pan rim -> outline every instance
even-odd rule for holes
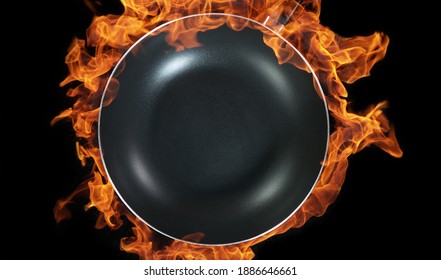
[[[99,108],[97,130],[98,146],[102,164],[109,183],[112,185],[113,189],[121,201],[133,215],[154,231],[173,240],[201,246],[222,246],[233,245],[252,241],[272,232],[288,221],[302,206],[309,197],[316,186],[323,172],[324,164],[321,164],[317,177],[302,201],[298,205],[291,213],[276,225],[255,236],[245,239],[227,243],[207,243],[191,241],[176,237],[160,230],[149,223],[136,212],[130,206],[125,200],[114,183],[106,165],[106,162],[103,153],[101,135],[101,126],[102,110],[104,106],[106,97],[106,93],[111,81],[119,67],[126,57],[139,43],[159,30],[169,25],[179,21],[191,18],[204,16],[205,17],[216,16],[233,17],[245,20],[264,28],[281,39],[296,52],[309,69],[312,76],[316,91],[320,96],[325,108],[326,124],[326,141],[324,155],[322,162],[326,162],[328,156],[328,152],[330,132],[330,116],[325,94],[316,73],[301,52],[295,47],[285,38],[276,31],[270,28],[264,24],[253,19],[239,15],[227,13],[199,13],[185,16],[166,22],[156,27],[142,36],[126,50],[119,60],[113,68],[103,90]]]

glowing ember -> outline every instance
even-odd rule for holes
[[[356,153],[370,145],[375,145],[395,157],[400,157],[402,152],[396,140],[394,132],[382,110],[388,105],[385,101],[375,105],[364,112],[352,112],[346,98],[348,94],[343,83],[352,83],[363,77],[368,76],[373,65],[384,57],[389,41],[388,37],[381,33],[344,39],[319,23],[320,0],[306,0],[293,11],[297,4],[294,0],[288,4],[283,0],[242,1],[226,0],[210,0],[206,1],[190,0],[121,0],[125,11],[120,15],[96,15],[87,31],[87,40],[74,39],[65,58],[70,72],[61,85],[79,84],[67,91],[67,96],[75,100],[74,104],[54,118],[52,123],[69,118],[77,137],[77,155],[83,166],[91,169],[91,177],[68,197],[57,202],[54,211],[57,222],[71,217],[67,205],[73,202],[78,194],[88,194],[90,201],[84,209],[96,208],[100,214],[96,224],[97,228],[109,227],[115,230],[128,221],[133,225],[133,236],[123,238],[119,246],[127,252],[136,254],[142,259],[252,259],[255,255],[250,247],[275,235],[283,233],[292,228],[300,228],[310,217],[323,215],[329,205],[334,202],[344,181],[350,155]],[[104,87],[113,68],[127,49],[142,36],[162,23],[188,15],[211,12],[240,15],[263,23],[269,14],[272,18],[293,15],[279,33],[303,54],[318,76],[326,93],[326,99],[334,126],[329,141],[328,153],[322,174],[311,195],[297,212],[285,223],[268,234],[252,241],[226,246],[202,246],[175,240],[164,246],[159,246],[155,240],[156,234],[132,214],[118,198],[108,180],[101,160],[96,138],[99,107]],[[223,17],[218,20],[208,17],[198,17],[193,26],[184,26],[168,31],[167,42],[178,50],[199,46],[196,37],[197,32],[214,29],[224,24],[237,31],[244,29],[233,18]],[[285,46],[283,40],[261,29],[266,44],[272,48],[280,63],[290,63],[301,69],[307,70],[302,61],[296,59],[292,49]],[[188,240],[197,240],[199,236],[188,236]],[[119,86],[117,81],[112,81],[111,88]],[[128,220],[123,222],[123,215]]]

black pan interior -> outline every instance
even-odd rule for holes
[[[325,158],[328,136],[328,118],[325,104],[313,88],[313,75],[288,64],[280,65],[273,51],[263,43],[262,32],[248,28],[238,32],[225,26],[198,34],[198,39],[202,46],[178,52],[164,41],[165,34],[144,37],[124,58],[124,62],[115,68],[120,86],[115,100],[101,109],[99,124],[99,143],[107,173],[119,196],[134,213],[154,229],[170,237],[182,239],[189,234],[200,232],[205,235],[199,244],[223,245],[251,239],[271,230],[292,215],[309,194],[321,171],[321,163]]]

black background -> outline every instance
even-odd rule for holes
[[[439,164],[436,107],[437,94],[433,88],[436,83],[430,76],[431,53],[436,54],[431,37],[426,35],[430,17],[422,21],[417,18],[423,7],[376,1],[323,0],[321,22],[342,36],[368,35],[375,31],[387,33],[391,41],[386,58],[375,65],[370,77],[365,78],[347,87],[352,99],[360,107],[388,99],[390,106],[386,113],[396,130],[398,140],[404,153],[403,158],[397,159],[374,147],[370,147],[350,157],[346,180],[339,196],[323,217],[313,218],[303,227],[275,237],[253,247],[257,259],[440,259],[441,246],[439,225]],[[66,88],[57,86],[69,72],[63,60],[73,36],[85,38],[85,31],[92,18],[92,13],[81,0],[65,0],[54,3],[41,2],[32,4],[20,3],[6,9],[11,19],[3,19],[3,55],[7,65],[3,69],[1,102],[2,130],[1,198],[0,259],[137,259],[136,255],[127,254],[119,249],[119,239],[130,229],[115,231],[95,229],[96,211],[83,212],[81,205],[73,206],[73,219],[58,224],[54,222],[53,208],[57,199],[67,196],[88,175],[75,156],[75,139],[70,124],[64,123],[51,127],[49,123],[52,118],[71,104],[65,97]],[[106,4],[101,12],[112,12],[115,6]]]

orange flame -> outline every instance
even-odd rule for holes
[[[352,112],[346,98],[348,94],[343,83],[352,83],[363,77],[368,76],[373,65],[385,56],[389,38],[384,34],[378,32],[369,36],[341,37],[319,23],[321,0],[305,0],[299,7],[295,1],[275,0],[246,0],[242,1],[226,0],[121,0],[125,11],[119,15],[95,15],[87,31],[87,40],[74,39],[65,60],[70,72],[61,85],[78,84],[67,91],[67,96],[75,100],[74,104],[53,119],[52,124],[65,119],[70,120],[77,137],[77,155],[83,166],[91,169],[91,176],[68,197],[57,201],[54,212],[57,223],[70,217],[68,206],[78,195],[88,195],[90,200],[85,209],[96,208],[101,213],[96,223],[97,228],[109,227],[116,230],[124,223],[123,216],[132,224],[133,236],[123,238],[120,243],[121,250],[136,254],[142,259],[252,259],[255,255],[250,247],[273,236],[301,226],[311,217],[323,215],[330,204],[334,202],[344,182],[349,156],[371,145],[377,146],[394,157],[401,157],[402,153],[392,128],[382,110],[388,106],[385,101],[370,107],[364,112]],[[205,246],[173,240],[169,244],[160,246],[156,240],[157,234],[136,217],[120,202],[106,176],[96,141],[97,126],[100,100],[111,71],[126,50],[142,36],[162,23],[188,15],[211,12],[240,15],[263,23],[268,15],[289,17],[289,22],[280,30],[280,34],[302,53],[317,75],[325,91],[329,111],[333,119],[333,130],[329,140],[328,155],[320,178],[308,199],[290,219],[268,234],[247,242],[225,246]],[[216,28],[224,24],[237,31],[245,28],[232,18],[214,20],[209,17],[197,17],[193,26],[173,25],[179,27],[168,31],[167,42],[178,50],[198,46],[195,33]],[[280,63],[290,63],[301,69],[308,70],[304,63],[283,40],[262,29],[264,42],[273,49]],[[196,236],[188,236],[188,240],[198,240]],[[116,90],[118,81],[112,81]],[[281,25],[274,20],[274,25]]]

